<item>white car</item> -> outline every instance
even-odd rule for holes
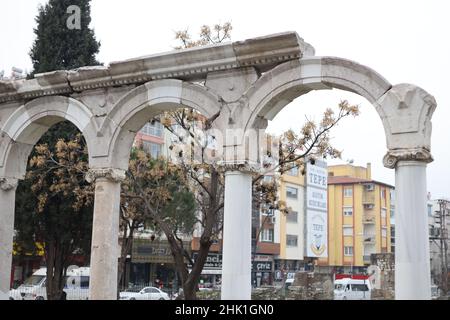
[[[334,296],[334,300],[371,300],[371,292],[372,288],[369,280],[360,279],[342,278],[344,279],[335,280]]]
[[[145,287],[142,289],[139,288],[135,289],[133,288],[119,293],[120,300],[170,300],[170,298],[168,294],[155,287]]]
[[[9,300],[47,300],[46,289],[46,268],[40,268],[20,286],[16,289],[9,290]],[[70,266],[67,271],[66,282],[63,290],[64,290],[67,300],[87,300],[89,296],[89,277],[90,271],[89,267],[84,267]]]

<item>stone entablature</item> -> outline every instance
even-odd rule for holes
[[[56,71],[35,75],[35,79],[28,80],[0,81],[0,103],[15,100],[25,100],[47,95],[63,95],[90,89],[118,86],[132,84],[140,84],[150,81],[170,78],[193,81],[205,79],[208,73],[245,67],[255,67],[260,72],[264,72],[283,62],[314,54],[314,48],[305,42],[294,32],[287,32],[264,37],[256,38],[243,41],[205,46],[158,54],[111,63],[107,66],[83,67],[78,69],[66,71]]]

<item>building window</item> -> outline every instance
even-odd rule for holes
[[[344,197],[352,197],[353,193],[353,188],[351,187],[344,187]]]
[[[161,154],[161,146],[160,144],[156,144],[148,141],[142,141],[142,146],[144,151],[148,153],[153,157],[156,158],[160,156]]]
[[[267,204],[262,204],[261,207],[261,211],[262,215],[275,218],[274,216],[275,212],[276,211]],[[268,218],[266,221],[270,221]]]
[[[297,247],[298,243],[298,237],[295,235],[286,235],[286,245],[289,247]]]
[[[145,124],[145,125],[141,130],[141,132],[147,135],[150,135],[158,137],[162,137],[163,135],[163,127],[161,123],[156,121],[152,124],[151,122]]]
[[[177,134],[180,134],[182,132],[182,128],[179,124],[175,123],[176,124],[172,124],[171,127],[172,131]]]
[[[347,256],[353,256],[353,246],[344,246],[344,255]]]
[[[261,230],[260,241],[265,242],[273,242],[274,236],[274,229],[263,229]]]
[[[386,219],[387,210],[384,208],[382,208],[381,211],[381,217],[382,219]]]
[[[390,194],[390,198],[392,204],[395,200],[395,191],[394,189],[391,189],[389,190]]]
[[[383,188],[379,191],[381,192],[381,197],[382,199],[386,199],[386,190],[387,189]]]
[[[346,216],[352,216],[353,214],[353,208],[351,207],[344,207],[343,210],[343,215]]]
[[[349,226],[344,226],[343,229],[343,235],[346,236],[353,236],[353,227]]]
[[[89,288],[89,279],[91,279],[87,276],[81,276],[80,279],[80,287],[83,288]]]
[[[432,204],[428,204],[427,207],[428,216],[431,217],[432,215]]]
[[[395,211],[394,206],[391,205],[390,212],[390,217],[392,220],[395,216]]]
[[[296,188],[290,187],[286,187],[286,195],[288,198],[292,198],[297,199],[298,197],[298,189]]]
[[[298,167],[292,167],[288,172],[287,170],[287,174],[291,176],[298,176]]]
[[[298,212],[294,211],[292,211],[287,214],[287,222],[296,223],[298,222]]]
[[[381,232],[383,238],[386,238],[387,236],[387,228],[386,227],[382,227]]]

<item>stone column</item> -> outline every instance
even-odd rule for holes
[[[93,169],[88,174],[86,179],[91,182],[95,182],[95,196],[93,226],[92,237],[90,273],[90,285],[89,300],[117,300],[117,278],[118,268],[119,246],[118,240],[119,234],[120,186],[120,182],[125,178],[125,174],[123,170],[109,169]]]
[[[252,171],[245,167],[234,166],[226,168],[225,180],[224,217],[223,240],[223,253],[222,276],[221,300],[251,300],[251,232],[252,210]]]
[[[384,160],[385,166],[395,169],[396,174],[395,223],[395,299],[400,300],[431,300],[431,284],[429,238],[427,208],[426,166],[432,159],[431,154],[425,150],[396,150],[388,153]]]
[[[13,245],[14,227],[15,199],[15,195],[18,181],[15,179],[0,178],[0,300],[7,300],[9,297],[10,284],[11,278],[12,256]]]

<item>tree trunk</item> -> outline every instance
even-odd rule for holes
[[[216,225],[218,212],[217,211],[218,205],[219,207],[218,199],[220,199],[218,192],[219,182],[219,172],[212,166],[210,166],[210,177],[208,205],[201,210],[205,213],[205,225],[200,240],[200,246],[198,254],[186,281],[183,285],[186,300],[196,299],[196,290],[200,277],[208,256],[210,248],[212,244],[211,238],[213,233],[213,230]]]
[[[51,240],[46,243],[46,264],[47,268],[46,275],[46,284],[47,300],[61,300],[65,298],[65,294],[63,290],[65,283],[65,267],[63,262],[64,260],[64,253],[62,249],[62,245],[55,240]]]
[[[190,274],[185,259],[185,250],[180,242],[176,238],[176,236],[170,226],[163,221],[158,215],[154,213],[148,203],[146,203],[147,210],[152,212],[152,217],[157,223],[166,236],[171,248],[171,250],[175,263],[176,270],[180,276],[183,289],[184,300],[197,300],[196,291],[200,276],[207,258],[212,241],[213,230],[216,225],[220,204],[219,188],[220,176],[219,172],[211,165],[210,185],[208,192],[209,197],[207,203],[202,207],[202,211],[205,212],[205,226],[200,241],[200,247],[199,254],[192,267]]]
[[[129,230],[129,234],[127,236],[128,227],[126,227],[124,231],[124,235],[122,238],[121,255],[119,259],[118,270],[118,292],[128,287],[128,283],[126,283],[125,274],[126,262],[127,256],[130,252],[132,245],[133,241],[134,231],[135,230],[134,226],[131,226]]]
[[[175,263],[176,269],[180,275],[183,288],[183,295],[185,300],[195,300],[197,299],[195,290],[193,290],[188,286],[186,286],[189,274],[187,266],[184,259],[183,249],[175,238],[171,234],[167,234],[167,237]]]
[[[195,262],[184,286],[189,294],[193,294],[196,300],[196,288],[198,284],[202,270],[207,259],[210,247],[212,243],[210,239],[202,236],[200,242],[200,246],[198,254]],[[186,300],[190,300],[187,297]]]

